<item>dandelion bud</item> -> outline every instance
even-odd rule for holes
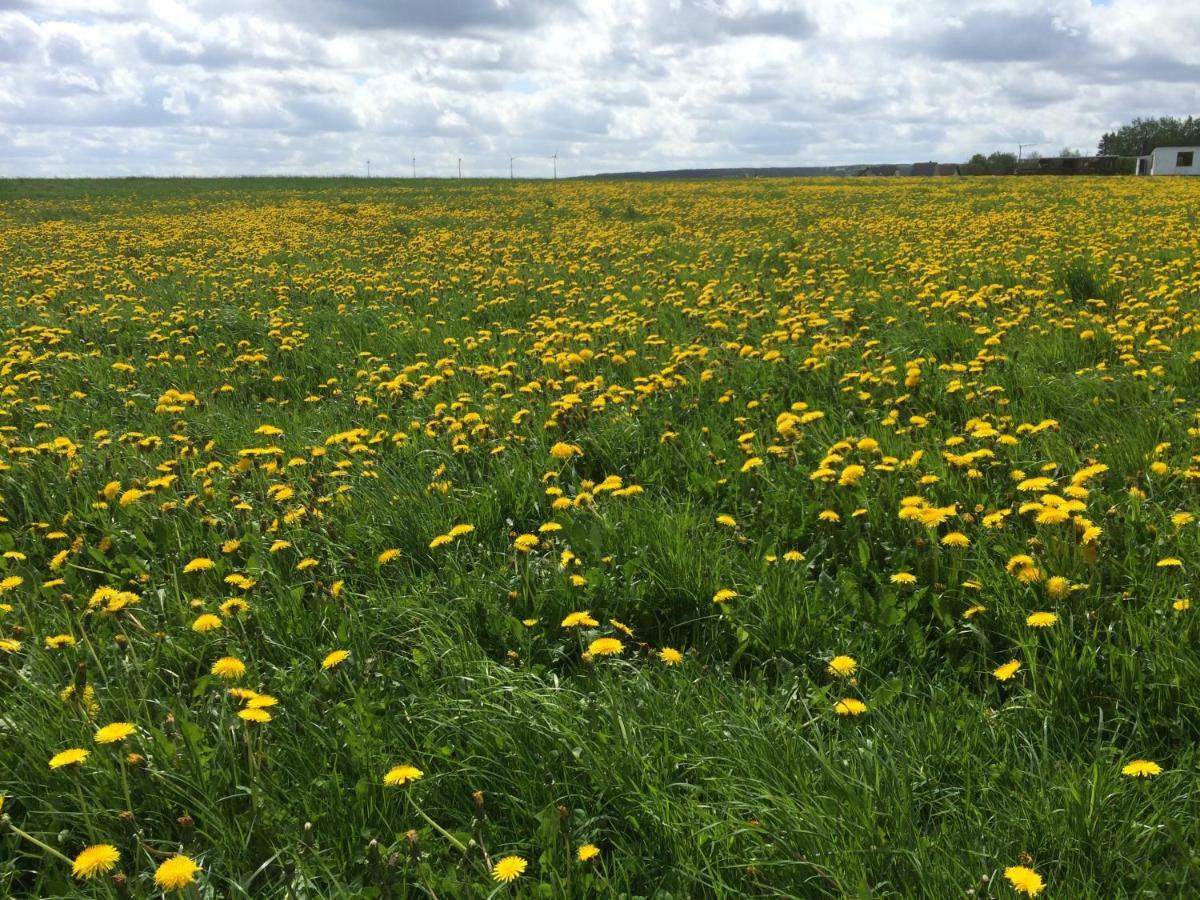
[[[123,823],[128,825],[135,822],[136,818],[135,814],[129,810],[125,810],[118,813],[118,819]]]
[[[128,894],[128,878],[122,873],[118,872],[113,875],[111,880],[114,887],[120,894]]]
[[[477,815],[482,816],[484,811],[484,792],[481,790],[475,790],[471,795],[475,805]]]
[[[186,830],[193,829],[195,824],[193,818],[189,815],[185,814],[178,817],[176,821],[180,828]]]

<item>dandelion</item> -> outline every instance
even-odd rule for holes
[[[18,587],[24,583],[24,578],[18,575],[14,575],[0,579],[0,594],[6,593]]]
[[[394,548],[384,549],[378,556],[377,559],[377,565],[385,565],[395,560],[401,555],[401,550]]]
[[[184,566],[183,573],[189,573],[207,571],[213,569],[215,564],[212,559],[205,557],[198,557],[193,559]]]
[[[109,744],[123,741],[135,732],[136,728],[133,724],[125,722],[114,722],[95,731],[94,740],[100,744]]]
[[[236,658],[231,656],[225,656],[215,661],[211,668],[211,675],[229,680],[234,680],[241,677],[245,674],[246,670],[245,664]]]
[[[589,628],[598,626],[598,621],[591,616],[589,611],[584,610],[571,613],[562,620],[561,627],[565,628],[582,627],[587,627]]]
[[[321,664],[322,671],[333,669],[349,658],[350,654],[349,650],[339,649],[331,652],[325,656]]]
[[[682,654],[676,649],[668,647],[664,647],[657,653],[659,660],[668,666],[679,666],[683,660]]]
[[[1045,883],[1039,874],[1032,869],[1024,866],[1009,866],[1004,871],[1005,877],[1011,884],[1015,890],[1030,897],[1035,896],[1045,889]]]
[[[113,869],[120,858],[120,852],[111,844],[98,844],[86,847],[76,856],[72,866],[72,876],[79,880],[88,879],[108,873]]]
[[[514,541],[514,547],[520,553],[528,553],[537,547],[539,542],[537,535],[526,533],[518,536]]]
[[[1190,609],[1190,599],[1186,598],[1179,598],[1173,602],[1172,607],[1175,611],[1180,612]]]
[[[549,451],[551,456],[557,460],[561,461],[565,461],[575,456],[579,456],[583,454],[582,449],[578,446],[562,442],[558,442],[553,445]]]
[[[264,709],[253,707],[249,707],[238,711],[238,717],[245,721],[257,724],[264,724],[272,720],[271,714]]]
[[[1043,611],[1038,611],[1029,615],[1026,620],[1026,624],[1031,627],[1044,628],[1050,627],[1058,621],[1058,617],[1055,613]]]
[[[889,579],[891,583],[899,585],[911,585],[917,582],[916,576],[909,572],[905,571],[899,571],[891,575]]]
[[[220,618],[213,614],[203,614],[194,621],[191,627],[193,631],[201,633],[219,629],[223,626]]]
[[[829,663],[826,668],[827,673],[836,677],[850,677],[856,670],[858,665],[856,660],[852,657],[845,655],[840,655],[834,657]]]
[[[200,867],[194,860],[184,854],[176,854],[160,864],[155,871],[154,880],[156,884],[164,890],[169,891],[179,890],[195,882],[195,876]]]
[[[1151,778],[1155,777],[1163,771],[1161,766],[1157,763],[1149,760],[1136,759],[1126,764],[1122,769],[1122,774],[1130,777]]]
[[[726,514],[722,514],[717,516],[715,520],[717,524],[730,528],[737,528],[737,521],[731,516]]]
[[[524,873],[528,865],[527,861],[520,856],[510,855],[502,858],[496,862],[492,869],[492,878],[499,883],[511,883]]]
[[[577,850],[577,859],[581,862],[587,862],[594,859],[600,855],[600,850],[595,844],[587,843],[580,846]]]
[[[970,545],[970,539],[964,534],[960,532],[950,532],[942,537],[941,545],[952,548],[964,548]]]
[[[737,592],[731,589],[726,588],[716,591],[713,596],[712,602],[719,604],[725,603],[737,597],[738,596]]]
[[[385,785],[390,786],[402,786],[406,784],[412,783],[422,778],[424,774],[421,770],[411,765],[406,764],[402,764],[393,767],[385,774],[383,780]]]
[[[841,521],[841,517],[835,510],[829,509],[825,509],[818,514],[819,521],[831,523],[837,523]]]
[[[428,549],[436,549],[452,542],[453,538],[450,534],[440,534],[431,540],[428,545]]]
[[[592,641],[588,648],[587,652],[594,656],[620,655],[623,651],[625,647],[619,639],[604,637]]]
[[[860,716],[868,711],[868,706],[863,702],[855,698],[846,698],[836,702],[834,709],[837,714],[841,716]]]
[[[1022,664],[1019,660],[1012,660],[995,669],[992,673],[997,680],[1002,681],[1007,681],[1012,679],[1020,668]]]
[[[1182,567],[1183,564],[1181,559],[1174,557],[1167,557],[1157,560],[1156,567],[1161,568],[1177,568]]]
[[[90,756],[90,750],[79,748],[71,748],[63,751],[56,754],[50,759],[49,764],[50,769],[55,770],[66,767],[82,764]]]

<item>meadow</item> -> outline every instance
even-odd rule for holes
[[[0,895],[13,897],[394,898],[518,897],[1182,897],[1200,894],[1200,609],[1192,607],[1200,533],[1200,179],[978,179],[539,183],[291,180],[0,182]]]

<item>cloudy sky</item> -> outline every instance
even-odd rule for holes
[[[1190,0],[608,0],[0,0],[0,175],[297,174],[363,173],[369,157],[374,175],[408,175],[416,154],[418,175],[454,175],[461,156],[465,175],[506,175],[513,154],[517,175],[549,176],[555,151],[560,175],[688,166],[821,164],[964,159],[974,152],[1014,148],[1017,141],[1040,141],[1043,154],[1068,146],[1091,150],[1103,132],[1136,115],[1200,114],[1200,5]]]

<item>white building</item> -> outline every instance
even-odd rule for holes
[[[1189,147],[1163,147],[1154,149],[1149,155],[1138,157],[1136,175],[1185,175],[1200,176],[1200,145]]]

